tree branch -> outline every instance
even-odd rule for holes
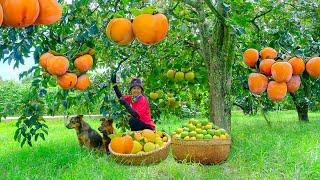
[[[264,16],[273,10],[273,8],[270,8],[270,9],[264,12],[262,12],[254,17],[250,22],[255,26],[258,31],[258,35],[259,39],[261,39],[260,36],[260,32],[261,30],[257,23],[254,21],[263,16]]]
[[[207,5],[209,8],[215,15],[223,25],[226,25],[226,21],[225,19],[218,11],[214,6],[210,0],[204,0],[204,1]],[[190,0],[185,0],[185,3],[197,9],[198,9],[199,5],[199,2],[194,1]]]
[[[219,13],[210,0],[204,0],[207,5],[210,9],[221,22],[223,25],[226,25],[226,21],[224,17]]]
[[[170,12],[174,11],[178,6],[180,3],[181,2],[177,2],[174,6],[173,8],[169,9]]]
[[[116,0],[114,6],[114,11],[117,12],[117,9],[120,2],[120,0]]]
[[[177,3],[174,8],[170,9],[168,9],[168,12],[178,19],[183,19],[189,22],[194,23],[198,23],[198,20],[195,18],[182,17],[175,13],[174,10],[177,6],[179,4]]]
[[[264,16],[273,10],[273,8],[270,8],[269,10],[261,13],[255,16],[250,22],[255,22],[255,20],[263,16]]]
[[[192,7],[197,7],[197,2],[190,0],[185,0],[184,2],[188,5],[190,5]]]

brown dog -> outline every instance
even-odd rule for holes
[[[113,127],[113,120],[111,119],[102,118],[101,120],[100,118],[101,124],[101,125],[98,129],[103,135],[103,141],[102,139],[103,144],[101,148],[101,150],[103,150],[108,153],[109,152],[108,147],[108,146],[111,141],[110,137],[107,135],[114,134],[116,133],[114,128]]]
[[[75,129],[77,134],[78,139],[80,146],[84,146],[90,149],[100,149],[102,145],[102,138],[100,134],[89,126],[89,124],[84,121],[83,120],[83,115],[79,115],[71,118],[69,124],[65,126],[70,129]]]

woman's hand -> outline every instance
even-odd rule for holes
[[[119,98],[120,103],[123,105],[127,104],[126,103],[126,101],[123,96]]]

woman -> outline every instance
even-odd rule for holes
[[[112,81],[114,83],[113,87],[115,92],[117,96],[120,100],[120,103],[123,104],[128,111],[131,115],[129,122],[130,127],[132,131],[137,131],[145,129],[149,129],[153,130],[155,129],[155,125],[153,119],[152,121],[150,110],[149,103],[146,97],[144,96],[143,91],[144,91],[143,87],[142,82],[140,79],[136,78],[132,79],[131,83],[130,84],[130,89],[131,95],[123,96],[119,90],[119,89],[116,83],[115,76],[114,78],[113,76]]]

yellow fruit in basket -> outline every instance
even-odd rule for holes
[[[146,152],[142,151],[137,152],[139,153],[135,153],[138,154],[144,154]]]
[[[195,137],[190,137],[189,141],[190,140],[197,140],[197,138]]]
[[[140,133],[136,132],[134,134],[134,139],[139,141],[144,138],[142,136]]]
[[[139,152],[143,149],[143,147],[138,141],[134,140],[133,143],[133,147],[131,153],[134,154],[135,154]]]
[[[196,128],[195,132],[196,130],[196,134],[197,132],[198,134],[202,133],[202,129],[200,128]]]
[[[196,139],[203,139],[204,135],[202,134],[197,134],[196,137]]]
[[[163,142],[167,142],[168,141],[168,137],[166,136],[165,135],[162,139]]]
[[[188,124],[189,131],[194,131],[196,128],[197,127],[192,124]]]
[[[215,130],[214,133],[216,136],[220,136],[222,134],[220,130]]]
[[[160,141],[162,141],[162,138],[159,136],[158,135],[155,139],[155,142]]]
[[[177,134],[179,134],[183,132],[183,128],[178,128],[176,131]]]
[[[155,132],[149,129],[144,129],[141,133],[141,135],[147,139],[149,143],[150,142],[154,142],[156,137],[156,134],[154,133]]]
[[[191,119],[189,119],[188,123],[191,124],[193,124],[194,120],[192,117]]]
[[[227,132],[225,135],[228,140],[230,137],[230,136]]]
[[[213,127],[213,125],[209,124],[207,124],[204,128],[208,130],[208,129],[212,129]]]
[[[211,138],[216,140],[219,139],[220,139],[220,137],[216,135],[215,135]]]
[[[205,135],[209,133],[205,130],[202,130],[201,134]]]
[[[144,148],[143,148],[145,152],[150,152],[155,150],[156,146],[155,144],[151,142],[147,142],[144,146]]]
[[[190,138],[191,137],[188,136],[184,137],[184,140],[189,140]]]
[[[155,149],[160,149],[161,147],[161,145],[157,144],[155,144]]]
[[[226,132],[227,131],[221,128],[219,129],[218,130],[222,133],[220,134],[225,134]]]
[[[159,131],[157,131],[156,134],[157,137],[162,137],[163,135],[163,133]]]
[[[206,134],[204,137],[204,139],[212,139],[212,136],[210,134]]]
[[[224,140],[228,138],[224,135],[222,135],[221,134],[220,139]]]
[[[209,134],[212,136],[214,135],[214,130],[212,129],[208,129],[207,132]]]
[[[199,122],[196,126],[196,128],[202,128],[201,122],[200,124]]]
[[[167,143],[162,143],[164,144],[160,145],[161,148],[165,146],[166,144]]]
[[[201,121],[201,125],[204,126],[205,126],[210,122],[206,121]]]
[[[190,138],[191,137],[195,137],[197,135],[196,131],[192,131],[190,132],[189,133]]]
[[[181,134],[176,134],[171,137],[175,138],[180,138],[181,136]]]
[[[196,125],[198,122],[196,119],[192,118],[189,120],[189,124],[191,124]]]
[[[181,138],[180,134],[176,136],[175,139],[181,139]]]
[[[155,140],[155,144],[157,144],[161,146],[164,142],[163,142],[161,137],[157,137]]]
[[[183,131],[181,134],[181,138],[184,138],[189,135],[189,132],[187,131]]]

